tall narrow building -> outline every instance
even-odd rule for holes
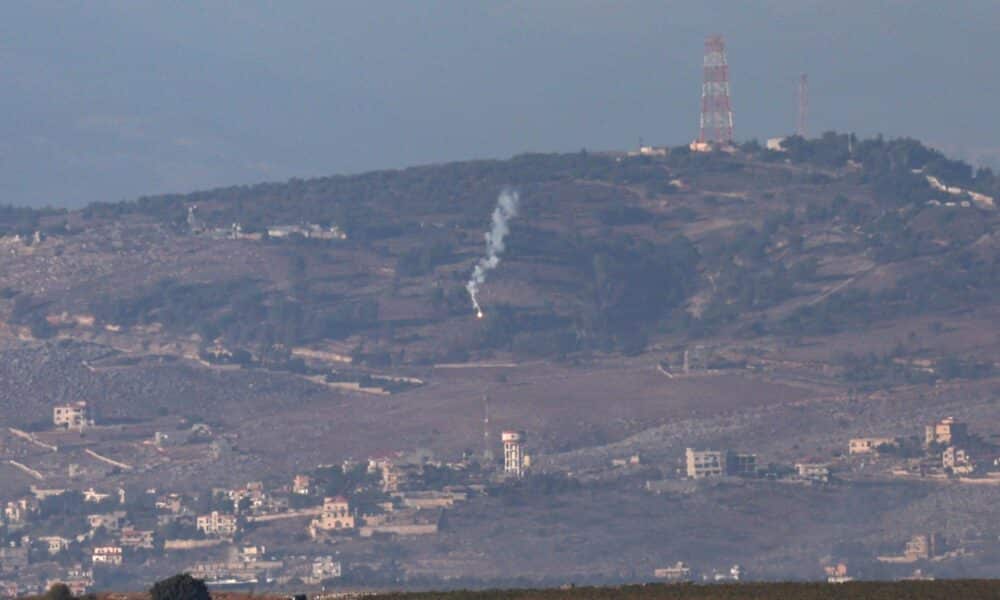
[[[522,446],[524,439],[523,433],[517,431],[507,430],[502,432],[502,439],[504,450],[504,471],[505,475],[519,478],[523,476],[525,459]]]

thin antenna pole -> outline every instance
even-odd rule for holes
[[[485,465],[492,464],[494,458],[490,441],[489,424],[490,426],[489,409],[489,395],[483,394],[484,416],[483,425],[484,429],[483,434],[484,440],[483,457]]]
[[[806,74],[801,74],[798,87],[798,110],[796,131],[797,135],[803,138],[807,136],[808,99],[808,82]]]

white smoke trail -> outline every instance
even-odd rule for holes
[[[483,318],[483,312],[478,300],[479,287],[485,282],[487,273],[498,266],[500,262],[500,255],[505,250],[504,238],[509,232],[508,220],[517,215],[519,199],[518,191],[508,188],[501,191],[496,207],[492,214],[491,230],[485,234],[486,248],[486,255],[478,261],[466,286],[478,318]]]

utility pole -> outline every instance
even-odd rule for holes
[[[801,74],[798,86],[798,109],[796,130],[796,134],[801,137],[806,137],[807,133],[808,101],[808,82],[806,74]]]
[[[492,465],[494,458],[490,437],[489,427],[490,423],[489,416],[489,399],[488,394],[484,394],[483,397],[484,417],[483,422],[483,436],[484,440],[483,455],[483,459],[484,465]]]

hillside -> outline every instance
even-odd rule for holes
[[[668,364],[688,344],[710,349],[716,363],[813,368],[817,360],[840,372],[842,379],[864,386],[922,382],[992,372],[979,358],[997,343],[976,326],[993,313],[998,286],[995,196],[1000,181],[907,140],[858,140],[832,133],[816,141],[790,140],[787,154],[746,146],[735,154],[699,155],[676,149],[666,159],[608,154],[538,155],[228,189],[89,207],[78,213],[8,211],[7,230],[42,230],[44,241],[28,246],[7,237],[10,255],[3,267],[3,313],[12,335],[81,340],[132,353],[193,357],[211,351],[218,360],[326,376],[333,365],[343,379],[357,379],[356,369],[418,371],[438,363],[535,360],[578,361],[595,357],[659,352]],[[482,238],[499,189],[514,185],[523,199],[501,262],[482,289],[487,318],[477,321],[464,285],[483,250]],[[874,328],[888,332],[862,341],[811,347],[815,339],[846,339]],[[914,340],[931,326],[934,348]],[[258,239],[268,228],[284,237]],[[943,360],[940,368],[907,368]]]
[[[56,333],[41,321],[56,314],[94,316],[95,327],[149,330],[203,347],[218,339],[228,348],[247,350],[258,360],[276,345],[348,348],[373,366],[401,366],[499,356],[561,358],[580,352],[642,352],[651,344],[717,337],[792,340],[808,335],[824,335],[913,316],[990,305],[997,282],[992,195],[1000,189],[989,171],[976,174],[911,141],[855,141],[831,134],[815,142],[792,141],[788,155],[748,147],[734,155],[673,152],[667,159],[600,154],[520,156],[508,161],[476,162],[228,189],[89,207],[78,214],[40,214],[37,226],[50,233],[46,242],[23,250],[6,267],[9,320],[44,336]],[[482,293],[490,311],[483,323],[476,323],[463,285],[482,250],[482,235],[500,187],[516,186],[524,199],[502,263]],[[277,241],[227,240],[233,223],[248,237],[275,226],[311,224],[344,232],[346,239],[305,239],[297,232]],[[929,184],[930,178],[973,194],[941,192]],[[191,225],[186,220],[189,208],[197,208]],[[14,213],[11,227],[24,228]],[[857,146],[848,161],[847,144]]]
[[[765,577],[818,577],[821,564],[851,556],[867,576],[899,576],[872,560],[929,526],[971,553],[935,569],[974,576],[995,576],[995,488],[873,479],[828,490],[752,479],[650,493],[649,481],[674,480],[686,446],[735,448],[758,453],[760,465],[843,458],[848,438],[863,435],[920,436],[923,425],[950,414],[971,424],[983,439],[1000,430],[997,320],[1000,316],[1000,239],[996,232],[1000,177],[951,160],[913,140],[863,139],[832,133],[817,139],[790,138],[781,152],[748,143],[733,151],[698,154],[679,147],[663,157],[607,153],[543,154],[221,189],[89,206],[81,211],[0,210],[4,258],[0,265],[0,424],[36,433],[55,453],[7,432],[0,436],[4,456],[42,474],[45,483],[7,462],[0,467],[0,501],[18,498],[30,485],[159,488],[193,494],[256,480],[285,486],[293,474],[351,459],[422,449],[447,462],[482,452],[484,395],[488,395],[491,427],[526,430],[539,479],[454,507],[436,541],[351,539],[336,547],[389,582],[462,580],[645,581],[656,567],[684,559],[708,568],[738,561]],[[485,318],[477,319],[466,289],[501,189],[516,188],[521,201],[499,264],[481,289]],[[96,405],[103,426],[84,435],[49,431],[53,404],[82,399]],[[310,551],[299,529],[277,523],[255,526],[244,538],[292,555]],[[179,431],[201,421],[212,429],[213,439],[166,450],[148,442],[158,432]],[[639,469],[610,469],[611,460],[642,455]],[[92,449],[132,468],[112,469],[85,453]],[[153,571],[185,567],[176,556]]]

